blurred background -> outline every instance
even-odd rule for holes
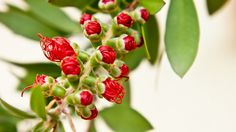
[[[183,79],[179,78],[172,70],[165,53],[160,65],[151,66],[146,60],[130,75],[132,89],[132,106],[145,116],[151,123],[154,127],[153,132],[235,132],[236,130],[236,65],[236,13],[236,1],[231,0],[219,11],[212,16],[208,15],[205,1],[199,1],[195,0],[195,4],[197,9],[200,23],[201,33],[198,55],[192,67]],[[36,62],[47,61],[42,52],[38,42],[30,40],[15,34],[0,22],[0,57],[6,59],[18,62]],[[12,71],[21,75],[25,75],[25,71],[21,69],[0,61],[0,97],[15,106],[24,110],[29,110],[29,95],[27,94],[21,99],[20,93],[15,90],[19,82],[11,72]],[[165,24],[169,0],[166,0],[167,3],[157,15],[161,32],[161,44],[164,45],[164,39]],[[7,9],[5,4],[10,3],[19,6],[24,9],[28,7],[22,0],[0,0],[0,10],[3,11]],[[72,8],[62,8],[66,13],[70,15],[72,19],[79,20],[80,16],[80,12]],[[96,122],[96,126],[99,131],[107,132],[111,131],[106,125],[100,117]],[[74,35],[69,39],[73,42],[77,42],[84,48],[87,40],[78,35]],[[85,131],[87,127],[86,121],[75,118],[76,122],[76,127],[78,131]],[[24,131],[33,124],[30,120],[18,124],[18,131]],[[100,104],[99,108],[104,106],[110,104]],[[70,126],[65,121],[65,127]]]

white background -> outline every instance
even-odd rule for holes
[[[207,12],[205,1],[195,0],[196,5],[198,12],[201,30],[201,37],[198,55],[194,64],[190,70],[184,78],[180,79],[172,70],[165,54],[160,68],[156,66],[151,66],[145,61],[141,64],[137,70],[130,75],[132,83],[132,101],[134,108],[147,117],[154,127],[154,132],[235,132],[236,130],[236,54],[236,13],[236,1],[232,0],[219,12],[210,18]],[[9,59],[14,61],[27,62],[47,61],[43,55],[38,42],[28,40],[11,32],[4,25],[0,24],[0,57]],[[29,97],[27,94],[22,99],[19,94],[14,90],[17,85],[18,81],[9,71],[13,70],[19,74],[24,75],[24,71],[0,62],[0,97],[12,104],[24,110],[29,110]],[[165,23],[169,0],[166,0],[167,4],[160,12],[157,16],[159,20],[162,33],[162,45],[165,27]],[[0,9],[5,10],[4,2],[10,2],[19,5],[24,8],[26,7],[22,1],[18,0],[0,0]],[[76,118],[76,127],[78,131],[86,131],[86,122]],[[98,130],[102,132],[111,131],[103,122],[101,118],[97,122]],[[19,124],[19,131],[23,131],[32,125],[30,121]],[[72,17],[78,20],[80,15],[72,9],[66,9],[66,11],[72,13]],[[78,37],[74,37],[70,40],[83,44],[83,40],[79,40]]]

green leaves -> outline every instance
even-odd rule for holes
[[[199,36],[199,25],[196,10],[194,5],[193,0],[172,0],[169,8],[166,27],[165,42],[166,50],[168,58],[173,69],[180,77],[183,77],[185,74],[189,69],[193,63],[197,53],[198,48]]]
[[[44,120],[46,120],[46,112],[45,107],[46,105],[44,97],[41,90],[40,86],[35,86],[37,87],[34,87],[32,91],[30,100],[30,104],[32,111],[33,111],[40,117]]]
[[[79,30],[79,25],[78,25],[67,16],[63,11],[56,7],[46,2],[48,1],[44,0],[26,0],[27,4],[29,4],[30,10],[31,13],[32,11],[32,14],[39,18],[46,23],[51,26],[57,29],[67,33],[78,32]]]
[[[142,132],[147,131],[153,129],[152,125],[139,113],[133,109],[129,107],[115,105],[115,106],[108,108],[105,109],[100,112],[101,117],[103,118],[110,128],[111,127],[114,131],[119,132],[138,132]]]
[[[223,7],[228,0],[207,0],[207,4],[208,12],[211,16],[212,15],[221,8]]]
[[[56,36],[61,34],[59,33],[53,29],[43,24],[31,17],[21,12],[14,10],[10,10],[7,12],[0,12],[0,22],[1,22],[9,28],[15,33],[31,39],[38,40],[37,33],[41,33],[45,35],[51,37]]]
[[[145,0],[139,0],[140,4],[141,5],[147,9],[149,10],[147,11],[151,12],[149,13],[153,15],[156,14],[165,4],[166,3],[162,0],[147,0],[149,1]]]
[[[78,8],[82,10],[87,9],[85,8],[93,3],[99,1],[97,0],[48,0],[48,2],[58,6],[63,6],[61,7],[68,6],[73,6]]]
[[[9,113],[14,116],[18,118],[24,119],[31,118],[35,118],[35,116],[27,113],[27,112],[22,111],[12,106],[0,98],[0,103],[3,108]]]
[[[150,56],[149,61],[151,64],[155,64],[156,61],[158,56],[159,44],[159,30],[157,21],[154,15],[151,15],[149,19],[146,24],[145,23],[142,28],[142,32],[144,39],[144,43],[146,48],[146,52],[147,50],[149,55]]]

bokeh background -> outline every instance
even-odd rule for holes
[[[222,9],[212,16],[208,15],[205,1],[195,0],[199,18],[201,31],[201,35],[198,55],[191,69],[183,79],[179,78],[172,70],[165,53],[160,65],[151,66],[146,60],[130,75],[132,89],[132,105],[149,120],[154,127],[153,132],[236,132],[236,126],[235,124],[236,120],[236,0],[229,1]],[[32,62],[47,61],[40,48],[38,42],[27,39],[20,36],[16,35],[6,27],[0,23],[0,57],[19,62]],[[11,74],[12,70],[22,75],[25,74],[24,70],[8,65],[0,60],[0,97],[15,106],[24,110],[29,110],[29,95],[27,94],[21,99],[19,92],[14,91],[19,81]],[[164,39],[165,24],[169,0],[166,0],[166,5],[157,15],[161,32],[161,43],[164,45],[163,37]],[[5,3],[13,3],[23,8],[27,8],[25,4],[20,0],[0,0],[0,10],[6,10]],[[27,120],[18,124],[18,131],[24,131],[32,126],[34,122]],[[78,20],[80,16],[80,12],[71,8],[63,8],[73,19]],[[85,131],[87,127],[86,121],[75,118],[76,122],[76,127],[78,131]],[[107,132],[111,131],[101,119],[98,119],[96,125],[99,131],[103,132]],[[73,36],[70,40],[79,43],[83,47],[86,40],[78,36]],[[99,108],[104,106],[110,104],[99,104]],[[65,122],[67,128],[70,125]]]

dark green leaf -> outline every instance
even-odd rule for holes
[[[165,2],[162,0],[147,0],[149,1],[145,0],[139,0],[140,4],[144,7],[149,10],[150,14],[154,15],[155,14],[165,5]]]
[[[38,17],[46,23],[53,27],[57,28],[57,29],[67,33],[78,32],[79,30],[79,25],[78,25],[74,22],[61,10],[59,8],[52,5],[48,3],[47,4],[47,0],[27,0],[25,1],[29,4],[30,10],[33,14],[34,15]]]
[[[208,12],[210,15],[214,14],[214,13],[223,7],[228,0],[207,0],[207,4]]]
[[[16,108],[12,106],[0,98],[0,103],[3,108],[8,112],[14,116],[20,118],[24,119],[31,118],[35,118],[35,116],[23,111]]]
[[[130,52],[125,56],[124,60],[125,62],[128,66],[130,70],[133,70],[137,68],[142,61],[144,59],[145,55],[144,47],[140,48],[139,48],[135,50]]]
[[[100,112],[101,117],[103,118],[110,128],[117,132],[144,132],[153,129],[152,125],[139,113],[135,110],[129,107],[128,107],[116,105],[115,106],[108,108],[105,109]]]
[[[150,55],[150,59],[149,60],[151,64],[155,64],[156,61],[158,56],[159,44],[159,30],[157,21],[155,17],[156,16],[151,15],[147,23],[143,25],[142,32],[144,38],[144,42],[146,45]]]
[[[73,6],[78,8],[82,10],[86,9],[85,8],[93,3],[99,1],[97,0],[48,0],[48,2],[58,6],[63,6],[61,7],[68,6]]]
[[[197,53],[199,40],[199,33],[200,35],[198,19],[195,6],[193,0],[172,0],[169,8],[166,27],[165,42],[166,50],[168,58],[173,69],[180,77],[183,77],[189,69],[193,63]]]
[[[46,113],[45,106],[46,106],[44,97],[41,90],[40,86],[37,86],[33,88],[32,91],[30,100],[30,104],[32,111],[33,111],[40,117],[45,120],[46,120]]]
[[[57,31],[41,23],[30,16],[26,15],[24,12],[15,10],[10,10],[6,12],[0,12],[0,22],[7,26],[9,28],[15,33],[31,39],[38,40],[40,39],[37,37],[37,33],[41,33],[45,35],[46,36],[51,37],[60,35],[61,34]]]

